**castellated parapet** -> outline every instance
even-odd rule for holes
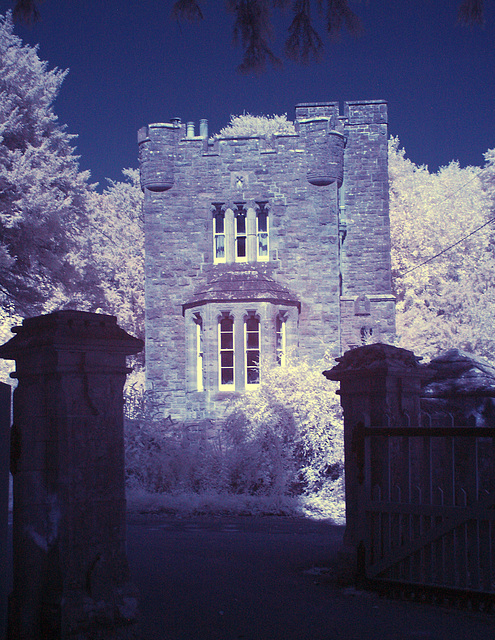
[[[146,356],[148,385],[163,416],[192,421],[220,417],[229,398],[259,384],[259,360],[283,367],[288,352],[294,349],[302,356],[316,360],[329,350],[335,357],[351,347],[374,341],[388,342],[395,333],[394,299],[391,293],[390,242],[388,206],[387,131],[387,104],[382,101],[346,102],[341,116],[337,102],[296,105],[295,133],[266,137],[208,137],[207,124],[203,119],[196,136],[193,122],[183,126],[178,119],[165,124],[152,124],[139,131],[141,178],[145,194],[146,302]]]

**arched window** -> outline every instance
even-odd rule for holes
[[[235,261],[240,262],[247,261],[247,241],[246,218],[246,211],[242,203],[237,203],[235,213]]]
[[[256,219],[257,225],[257,259],[260,261],[265,261],[269,259],[269,246],[268,241],[269,237],[268,230],[268,211],[266,206],[267,202],[258,202],[258,210]]]
[[[287,313],[279,313],[276,318],[276,361],[279,366],[285,366],[286,362],[286,327]]]
[[[226,262],[225,232],[225,215],[222,209],[222,203],[213,203],[213,223],[214,245],[214,262],[217,263]]]
[[[235,369],[234,365],[235,361],[234,342],[234,320],[229,314],[223,314],[218,323],[219,347],[219,384],[220,388],[234,388],[235,382]]]
[[[260,322],[254,312],[249,312],[248,316],[245,320],[244,328],[245,338],[245,375],[246,385],[259,384],[260,378],[259,366],[260,360]]]
[[[204,391],[204,368],[203,335],[203,322],[200,313],[194,313],[195,333],[195,348],[196,384],[196,391]]]

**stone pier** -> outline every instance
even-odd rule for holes
[[[0,382],[0,639],[3,640],[6,634],[7,614],[8,579],[7,568],[8,532],[8,510],[9,488],[9,461],[10,443],[11,407],[11,386]]]
[[[357,551],[365,538],[366,522],[365,503],[365,473],[364,428],[387,426],[417,426],[420,413],[421,383],[425,376],[416,356],[410,351],[385,344],[378,343],[357,348],[346,352],[341,358],[337,358],[338,364],[332,369],[322,373],[330,380],[341,382],[339,393],[344,414],[344,438],[346,493],[346,528],[344,538],[344,544],[349,551]]]
[[[11,467],[14,491],[13,537],[14,567],[13,589],[9,605],[8,640],[97,640],[137,638],[137,594],[130,581],[126,550],[123,421],[123,386],[126,375],[126,356],[139,352],[144,344],[119,328],[114,317],[84,312],[61,311],[27,320],[14,330],[17,335],[0,348],[0,357],[15,360],[18,385],[14,393],[14,410],[11,447]]]

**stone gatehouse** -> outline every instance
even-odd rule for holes
[[[146,355],[147,383],[163,416],[192,421],[221,416],[227,399],[259,384],[259,360],[284,367],[287,352],[294,348],[301,357],[320,358],[329,347],[335,357],[351,347],[374,341],[387,342],[395,333],[394,299],[391,293],[387,150],[387,104],[383,101],[345,102],[342,116],[337,102],[296,105],[295,134],[265,137],[208,137],[207,122],[202,119],[197,136],[193,122],[185,126],[177,119],[165,124],[152,124],[139,130],[141,179],[145,194],[146,308]]]

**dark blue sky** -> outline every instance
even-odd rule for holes
[[[321,63],[305,67],[285,62],[283,69],[270,69],[261,76],[242,76],[235,70],[241,59],[241,51],[233,47],[231,32],[232,16],[225,12],[223,0],[203,4],[206,20],[198,25],[178,24],[170,19],[171,0],[44,0],[40,5],[43,20],[30,27],[16,26],[16,33],[30,44],[39,43],[39,55],[51,65],[70,70],[54,109],[62,123],[66,123],[70,132],[78,135],[77,146],[82,168],[91,170],[92,180],[105,184],[105,177],[119,181],[122,167],[137,167],[136,129],[150,122],[164,122],[176,116],[184,121],[208,118],[210,135],[228,123],[231,114],[246,112],[257,114],[287,113],[292,120],[297,102],[385,99],[389,102],[390,134],[399,136],[409,158],[434,170],[456,158],[462,166],[483,164],[483,152],[495,145],[495,7],[487,0],[485,28],[457,26],[457,0],[372,0],[352,4],[364,23],[364,34],[357,39],[345,34],[336,42],[326,41],[326,53]],[[275,46],[281,50],[290,15],[276,17]],[[3,13],[11,5],[9,0],[0,0]]]

